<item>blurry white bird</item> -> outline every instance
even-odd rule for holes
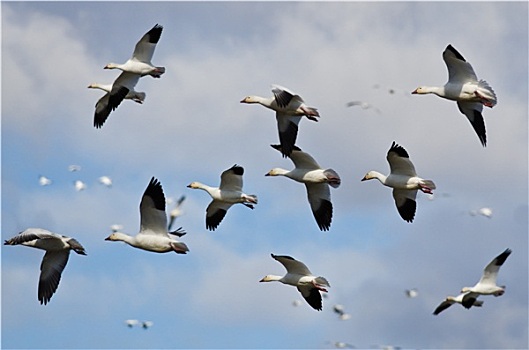
[[[370,109],[374,110],[377,114],[381,114],[381,111],[375,106],[367,102],[361,101],[351,101],[346,104],[347,107],[360,106],[362,109],[367,110],[365,109]]]
[[[178,200],[175,205],[173,209],[169,212],[169,221],[168,228],[169,232],[171,230],[175,220],[179,217],[183,215],[183,212],[181,208],[182,204],[185,199],[185,195],[182,195]]]
[[[487,207],[484,207],[477,210],[474,210],[470,211],[470,215],[474,216],[479,215],[486,216],[484,217],[491,218],[492,216],[492,209]]]
[[[104,240],[113,241],[122,241],[136,248],[158,253],[164,253],[173,251],[179,254],[186,254],[189,250],[185,243],[175,240],[170,234],[177,235],[183,235],[186,233],[180,228],[174,232],[167,232],[167,217],[165,211],[165,206],[166,202],[162,187],[158,180],[152,177],[142,197],[140,205],[140,232],[135,236],[131,236],[121,232],[114,232]]]
[[[347,348],[352,349],[356,348],[355,346],[348,343],[337,341],[339,342],[334,342],[333,344],[335,348]]]
[[[335,304],[333,307],[333,311],[338,315],[341,320],[346,320],[352,317],[351,316],[351,315],[345,312],[343,305],[339,304]]]
[[[39,279],[38,292],[38,299],[40,303],[46,305],[51,299],[58,287],[62,273],[68,261],[70,250],[74,250],[77,254],[86,255],[85,248],[75,239],[57,234],[41,228],[29,228],[16,236],[4,242],[4,245],[22,245],[45,250],[46,252],[43,258],[40,268],[41,271]]]
[[[462,288],[461,293],[466,293],[463,297],[462,304],[465,308],[469,308],[472,306],[479,295],[493,295],[496,297],[503,295],[505,291],[505,286],[498,286],[496,280],[500,268],[512,252],[511,249],[506,249],[505,251],[496,257],[486,266],[480,279],[477,284],[472,287],[466,287]]]
[[[287,272],[284,276],[271,275],[267,275],[260,280],[260,282],[267,282],[276,281],[297,287],[298,290],[311,307],[318,311],[322,311],[322,299],[320,291],[327,292],[326,287],[330,287],[328,281],[323,277],[317,277],[312,274],[305,264],[289,256],[279,256],[271,254],[272,257],[279,262],[286,268]]]
[[[310,205],[315,219],[320,230],[324,231],[328,231],[331,225],[333,209],[330,192],[329,185],[336,189],[340,186],[341,180],[338,174],[332,169],[322,169],[313,157],[296,146],[293,146],[293,149],[289,156],[296,168],[290,171],[280,168],[273,168],[264,176],[284,176],[294,180],[305,184]],[[270,145],[275,149],[281,151],[281,145]]]
[[[153,322],[151,321],[143,321],[142,323],[142,327],[143,329],[147,329],[151,327],[152,325],[153,327]]]
[[[126,323],[127,327],[132,328],[134,326],[139,324],[139,321],[134,319],[127,319],[129,320],[125,320],[125,325]]]
[[[110,226],[111,231],[114,232],[118,232],[122,230],[123,230],[123,225],[119,224],[114,224]]]
[[[443,53],[443,58],[448,70],[448,81],[443,87],[437,87],[421,86],[412,92],[412,94],[428,94],[433,93],[443,98],[456,101],[460,112],[466,116],[471,123],[481,142],[484,147],[486,146],[486,133],[484,120],[482,115],[483,105],[491,108],[496,105],[497,101],[496,94],[486,81],[478,79],[472,67],[452,45],[448,45]]]
[[[256,195],[248,195],[242,192],[244,168],[236,164],[222,173],[219,187],[213,187],[197,182],[190,183],[187,187],[194,189],[200,189],[206,191],[213,199],[208,206],[206,210],[206,228],[211,231],[215,230],[223,219],[229,209],[233,204],[240,203],[251,209],[254,209],[254,204],[257,204],[258,200]]]
[[[69,171],[72,172],[80,171],[81,170],[81,166],[72,164],[73,165],[69,165],[68,168]]]
[[[437,315],[455,303],[462,304],[463,300],[463,298],[467,293],[462,293],[455,297],[451,296],[447,296],[445,300],[439,304],[432,314]],[[483,305],[483,301],[478,300],[474,299],[472,305],[471,303],[469,307],[465,307],[468,309],[473,306],[477,307],[481,307]]]
[[[286,157],[291,153],[295,146],[298,130],[298,126],[303,115],[309,119],[317,122],[320,115],[316,108],[306,106],[302,98],[298,95],[290,91],[286,88],[278,85],[272,85],[272,91],[274,96],[270,98],[261,97],[252,95],[246,97],[240,102],[250,104],[257,103],[276,111],[276,117],[282,154]]]
[[[418,290],[415,288],[411,288],[413,289],[407,289],[405,292],[406,296],[409,298],[414,298],[418,296]]]
[[[74,183],[75,190],[78,191],[82,191],[86,189],[87,187],[87,186],[84,182],[80,180],[76,180]]]
[[[410,160],[407,152],[404,148],[393,141],[386,158],[390,166],[390,174],[387,176],[375,171],[369,171],[361,181],[373,179],[378,179],[384,185],[393,188],[393,196],[400,216],[407,222],[412,222],[414,218],[416,210],[416,201],[417,189],[430,195],[436,187],[433,181],[423,179],[418,177],[413,164]]]
[[[292,303],[292,305],[296,307],[301,305],[301,301],[296,299],[296,301],[295,299]]]
[[[40,175],[39,178],[39,185],[42,186],[47,186],[52,184],[52,180],[46,177],[47,176]]]
[[[98,178],[98,181],[102,184],[109,188],[112,187],[112,181],[110,177],[106,176],[102,176]]]

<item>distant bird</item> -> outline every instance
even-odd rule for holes
[[[87,186],[84,182],[80,180],[76,180],[74,183],[74,187],[77,192],[82,191],[86,189],[87,187]]]
[[[292,303],[292,305],[296,307],[301,305],[301,301],[296,299],[296,301],[295,299]]]
[[[153,326],[153,322],[151,321],[143,321],[142,323],[142,327],[143,329],[147,329]]]
[[[479,215],[480,215],[484,216],[488,218],[492,218],[492,209],[487,207],[484,207],[477,210],[474,210],[470,211],[470,215],[474,216]]]
[[[333,343],[331,344],[333,344],[335,348],[347,348],[352,349],[357,348],[353,345],[348,343],[338,341]]]
[[[186,233],[180,228],[174,232],[167,232],[167,217],[165,211],[165,206],[166,202],[162,187],[158,180],[152,177],[142,197],[140,205],[140,232],[135,236],[130,236],[121,232],[114,232],[104,240],[113,241],[122,241],[136,248],[157,253],[175,252],[179,254],[186,254],[189,250],[186,244],[175,239],[172,235],[182,235]]]
[[[363,109],[365,110],[370,109],[374,110],[377,114],[380,114],[382,112],[377,107],[367,102],[361,101],[351,101],[346,104],[347,107],[359,106]]]
[[[223,219],[229,209],[233,204],[240,203],[251,209],[254,209],[254,204],[258,203],[257,195],[247,195],[242,191],[244,168],[236,164],[222,173],[219,187],[213,187],[197,182],[190,183],[187,187],[194,189],[200,189],[206,191],[213,199],[208,206],[206,210],[206,229],[214,231]]]
[[[384,185],[393,188],[393,196],[400,216],[407,222],[413,222],[416,210],[416,201],[417,189],[430,195],[436,187],[432,180],[426,180],[418,177],[413,164],[410,160],[407,152],[404,148],[393,141],[386,158],[390,166],[390,174],[387,176],[375,171],[369,171],[361,181],[373,179],[378,179]]]
[[[125,320],[125,325],[126,323],[127,327],[132,328],[134,326],[139,324],[139,321],[135,319],[127,319],[129,320]]]
[[[346,320],[352,317],[351,316],[351,315],[345,312],[343,305],[339,304],[335,304],[333,307],[333,311],[338,315],[341,320]]]
[[[134,92],[134,88],[138,82],[140,78],[146,75],[150,75],[155,78],[160,78],[165,71],[165,67],[156,67],[152,65],[151,61],[153,54],[162,32],[163,27],[157,24],[153,28],[146,33],[137,43],[132,56],[128,61],[123,64],[109,63],[103,68],[108,69],[119,69],[123,71],[114,82],[108,96],[108,101],[106,101],[105,96],[96,105],[96,111],[94,117],[94,127],[101,128],[111,112],[117,108],[123,100],[130,92]]]
[[[102,176],[98,178],[99,183],[100,183],[105,186],[109,188],[112,187],[112,181],[110,177],[106,176]]]
[[[298,126],[301,119],[304,116],[313,121],[318,121],[317,117],[320,117],[319,113],[316,108],[306,106],[302,98],[298,95],[285,88],[278,85],[272,85],[272,92],[274,96],[270,98],[261,97],[252,95],[246,97],[240,102],[250,104],[257,103],[275,111],[281,147],[281,151],[284,157],[289,156],[295,146],[298,130]]]
[[[446,297],[446,299],[437,306],[437,307],[432,314],[437,315],[455,303],[462,304],[463,300],[463,298],[467,293],[462,293],[455,297],[451,296]],[[471,306],[480,307],[483,305],[483,301],[474,299],[473,302],[467,309],[469,309]]]
[[[114,224],[110,226],[111,231],[114,232],[118,232],[122,230],[123,230],[123,225],[119,224]]]
[[[175,206],[169,213],[169,221],[168,228],[169,232],[171,230],[175,220],[182,215],[183,215],[183,212],[181,208],[182,204],[186,197],[185,195],[182,195],[178,200],[175,205]]]
[[[466,116],[472,125],[481,142],[484,147],[486,146],[486,133],[484,120],[482,115],[483,105],[491,108],[495,106],[497,102],[496,94],[486,81],[482,80],[478,80],[473,68],[452,45],[448,45],[443,53],[443,58],[448,70],[448,81],[443,87],[435,87],[421,86],[412,92],[412,94],[426,94],[433,93],[443,98],[456,101],[460,112]]]
[[[62,273],[68,261],[70,250],[74,250],[77,254],[86,255],[84,247],[75,239],[57,234],[41,228],[29,228],[16,236],[4,242],[4,245],[24,245],[30,247],[41,249],[46,251],[40,267],[41,273],[40,273],[38,289],[38,299],[40,303],[46,305],[58,288]]]
[[[305,184],[310,205],[315,219],[320,230],[325,231],[329,230],[331,225],[333,209],[330,192],[329,185],[336,189],[340,186],[341,180],[338,174],[332,169],[322,169],[313,157],[296,146],[294,146],[292,151],[289,156],[296,168],[290,171],[280,168],[274,168],[268,172],[265,176],[284,176]],[[271,147],[282,152],[282,146],[278,145],[271,145]]]
[[[418,296],[418,290],[415,288],[411,288],[413,289],[407,289],[405,292],[406,296],[409,298],[414,298]]]
[[[110,114],[113,110],[112,105],[110,105],[110,97],[112,90],[113,84],[103,84],[93,83],[88,86],[88,88],[100,89],[107,92],[107,93],[100,98],[96,103],[95,107],[94,120],[94,126],[99,129],[104,123]],[[129,99],[141,104],[144,102],[146,95],[144,92],[136,92],[133,87],[122,99]],[[122,73],[115,81],[114,84],[117,84],[116,87],[117,88],[131,82],[126,79],[134,79],[135,75],[127,74]]]
[[[46,177],[47,176],[40,175],[38,181],[39,179],[39,185],[42,186],[47,186],[52,184],[52,180]]]
[[[69,165],[68,168],[69,171],[72,172],[80,171],[81,170],[81,166],[73,164],[71,165]]]
[[[305,264],[289,256],[280,256],[271,254],[272,257],[279,262],[286,268],[287,272],[285,276],[267,275],[260,280],[260,282],[267,282],[276,281],[297,287],[298,290],[311,307],[318,311],[322,311],[322,299],[320,291],[327,292],[326,287],[330,287],[328,281],[323,277],[317,277],[312,274]]]
[[[496,257],[486,266],[480,279],[477,284],[472,287],[466,287],[462,288],[461,293],[466,293],[463,297],[462,304],[465,308],[469,308],[472,306],[479,295],[493,295],[496,297],[503,295],[505,291],[505,286],[498,286],[496,283],[498,273],[500,268],[512,252],[511,249],[506,249],[505,251]]]

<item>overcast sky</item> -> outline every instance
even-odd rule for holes
[[[391,345],[407,348],[528,348],[528,6],[526,2],[412,2],[408,3],[236,2],[2,2],[2,240],[8,239],[28,227],[40,227],[75,238],[87,249],[87,257],[72,253],[58,289],[46,307],[37,301],[38,270],[44,252],[25,247],[2,246],[2,348],[331,348],[337,340],[363,348]],[[330,232],[320,232],[309,208],[304,186],[289,179],[264,177],[272,167],[292,168],[293,164],[268,145],[279,143],[273,110],[238,102],[247,95],[271,96],[270,84],[285,85],[321,111],[320,122],[301,120],[297,145],[340,174],[343,185],[331,191],[335,211]],[[123,224],[125,233],[136,234],[139,228],[139,201],[152,175],[161,181],[166,197],[186,196],[183,216],[176,220],[189,233],[181,239],[191,248],[187,255],[149,253],[117,242],[104,241],[112,224]],[[135,89],[147,93],[144,105],[125,100],[100,129],[93,128],[94,105],[104,92],[86,88],[91,82],[111,83],[120,73],[102,69],[109,62],[126,62],[139,38],[157,23],[165,26],[152,62],[167,69],[161,79],[142,77]],[[451,43],[473,66],[479,78],[487,80],[498,96],[498,106],[483,111],[489,144],[483,149],[471,126],[452,100],[409,94],[420,85],[444,85],[448,76],[441,52]],[[390,190],[376,181],[360,182],[367,170],[390,171],[385,156],[394,140],[407,150],[420,176],[437,183],[434,200],[419,192],[415,222],[408,224],[399,217]],[[244,190],[260,198],[254,211],[235,204],[214,233],[205,230],[205,209],[211,199],[206,193],[185,188],[192,180],[218,186],[221,172],[235,164],[244,166]],[[291,304],[301,296],[293,286],[257,282],[266,274],[284,274],[284,269],[269,253],[289,255],[306,263],[313,273],[326,277],[331,285],[321,313],[303,303],[296,307]],[[507,286],[503,297],[484,296],[484,307],[467,310],[456,304],[436,317],[432,311],[448,295],[456,295],[462,287],[476,283],[485,265],[507,248],[514,250],[499,272],[498,284]],[[151,320],[155,325],[148,330],[126,328],[125,319]],[[331,310],[339,302],[353,317],[342,322]],[[371,103],[382,112],[345,105],[354,99]],[[470,216],[469,211],[490,206],[494,217]],[[115,183],[110,190],[96,181],[99,176],[109,175]],[[54,180],[51,186],[40,187],[37,178],[42,174]],[[86,191],[75,192],[73,182],[79,178],[87,183]],[[416,287],[419,297],[408,300],[403,291]],[[79,172],[68,172],[70,164],[81,165]]]

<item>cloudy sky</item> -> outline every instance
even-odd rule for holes
[[[80,240],[89,255],[71,255],[57,292],[46,307],[39,304],[36,293],[42,252],[24,247],[2,246],[2,348],[331,348],[337,340],[363,348],[390,345],[412,348],[528,348],[528,100],[528,6],[526,2],[447,3],[275,2],[82,2],[2,2],[2,239],[8,239],[27,227],[42,227]],[[292,164],[268,145],[278,142],[274,113],[261,106],[238,103],[245,95],[271,96],[270,84],[281,84],[296,92],[322,113],[318,123],[302,119],[297,144],[325,167],[333,167],[343,179],[340,188],[331,190],[335,213],[330,232],[320,232],[307,203],[304,186],[289,179],[264,177],[272,167],[292,168]],[[149,253],[120,243],[104,241],[114,223],[133,235],[139,230],[139,200],[152,175],[160,179],[167,197],[186,195],[183,216],[176,220],[189,233],[181,239],[191,248],[187,255]],[[157,23],[165,26],[152,62],[167,69],[161,79],[142,78],[136,88],[147,93],[144,105],[124,101],[99,131],[92,126],[95,103],[103,92],[86,88],[91,82],[111,83],[120,72],[102,69],[109,62],[125,62],[138,39]],[[489,146],[483,148],[470,125],[451,100],[409,94],[419,85],[443,85],[448,77],[441,53],[451,43],[473,66],[479,78],[487,80],[498,95],[498,106],[484,111]],[[416,219],[411,225],[400,219],[389,190],[376,181],[359,182],[368,170],[389,171],[385,156],[393,140],[406,148],[420,176],[434,180],[437,186],[433,199],[419,192]],[[244,189],[260,198],[255,211],[236,204],[215,232],[205,230],[205,209],[210,200],[206,193],[185,188],[193,180],[216,186],[221,172],[235,164],[244,166]],[[266,274],[283,274],[283,268],[269,253],[290,255],[305,262],[314,273],[326,277],[331,285],[321,313],[305,304],[291,306],[301,296],[292,286],[257,283]],[[477,281],[486,263],[508,247],[514,251],[500,271],[498,283],[508,286],[503,297],[483,296],[484,307],[466,310],[457,304],[436,317],[431,313],[444,298]],[[124,319],[153,320],[154,326],[148,330],[126,328]],[[341,322],[331,310],[339,302],[353,318]],[[352,100],[368,101],[381,111],[345,106]],[[469,212],[484,207],[493,208],[493,217],[471,216]],[[115,184],[109,189],[96,182],[99,176],[109,175]],[[42,174],[54,180],[51,186],[40,187],[37,178]],[[79,178],[87,183],[86,191],[75,192],[73,182]],[[416,287],[419,297],[408,300],[403,291]],[[79,172],[68,172],[70,164],[81,165]]]

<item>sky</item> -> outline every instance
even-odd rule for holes
[[[29,227],[39,227],[76,238],[86,249],[87,257],[71,253],[58,289],[47,306],[38,304],[37,287],[42,251],[20,246],[1,247],[1,347],[50,349],[195,348],[332,348],[339,340],[363,349],[389,345],[413,349],[520,349],[528,347],[528,2],[2,2],[2,211],[2,241]],[[268,145],[279,143],[273,110],[239,103],[247,95],[271,96],[271,84],[287,86],[322,114],[318,123],[305,119],[300,123],[297,145],[316,159],[323,168],[333,168],[342,177],[341,187],[331,190],[334,212],[331,230],[321,233],[312,215],[303,185],[286,178],[264,177],[272,167],[292,168],[293,164]],[[135,249],[121,242],[105,242],[112,224],[121,224],[130,235],[139,232],[139,201],[152,175],[161,181],[166,197],[187,196],[176,224],[188,232],[182,239],[190,248],[188,255],[158,254]],[[482,147],[471,126],[452,100],[410,94],[419,85],[443,85],[448,76],[441,52],[451,43],[495,90],[499,104],[483,111],[488,137],[487,148]],[[109,62],[126,62],[139,38],[157,23],[164,27],[152,61],[167,70],[161,78],[142,77],[135,89],[146,92],[144,105],[125,100],[99,130],[93,127],[94,105],[104,92],[86,88],[91,82],[111,83],[120,72],[102,69]],[[389,189],[376,181],[360,182],[368,170],[390,171],[385,156],[394,140],[407,150],[419,175],[437,183],[433,198],[419,192],[414,223],[405,223],[399,216]],[[221,172],[237,163],[244,167],[244,190],[260,198],[254,211],[235,204],[214,233],[205,229],[205,209],[210,201],[208,194],[185,187],[194,180],[217,187]],[[284,268],[270,257],[271,253],[291,256],[306,263],[313,273],[327,278],[331,285],[321,313],[304,303],[292,306],[301,296],[293,286],[258,282],[265,274],[284,274]],[[499,271],[498,283],[507,287],[502,297],[483,296],[484,307],[467,310],[456,304],[436,317],[431,312],[447,296],[477,282],[485,265],[508,247],[514,251]],[[125,319],[151,320],[154,324],[149,330],[125,327]],[[381,111],[345,106],[354,99],[371,103]],[[340,303],[352,317],[342,322],[331,309]],[[494,210],[491,218],[468,213],[483,206]],[[76,193],[72,183],[79,178],[87,183],[87,189]],[[108,189],[96,180],[105,174],[115,183]],[[39,186],[39,174],[53,179],[51,186]],[[403,291],[416,287],[420,295],[410,300]],[[68,172],[70,164],[82,166],[80,171]]]

